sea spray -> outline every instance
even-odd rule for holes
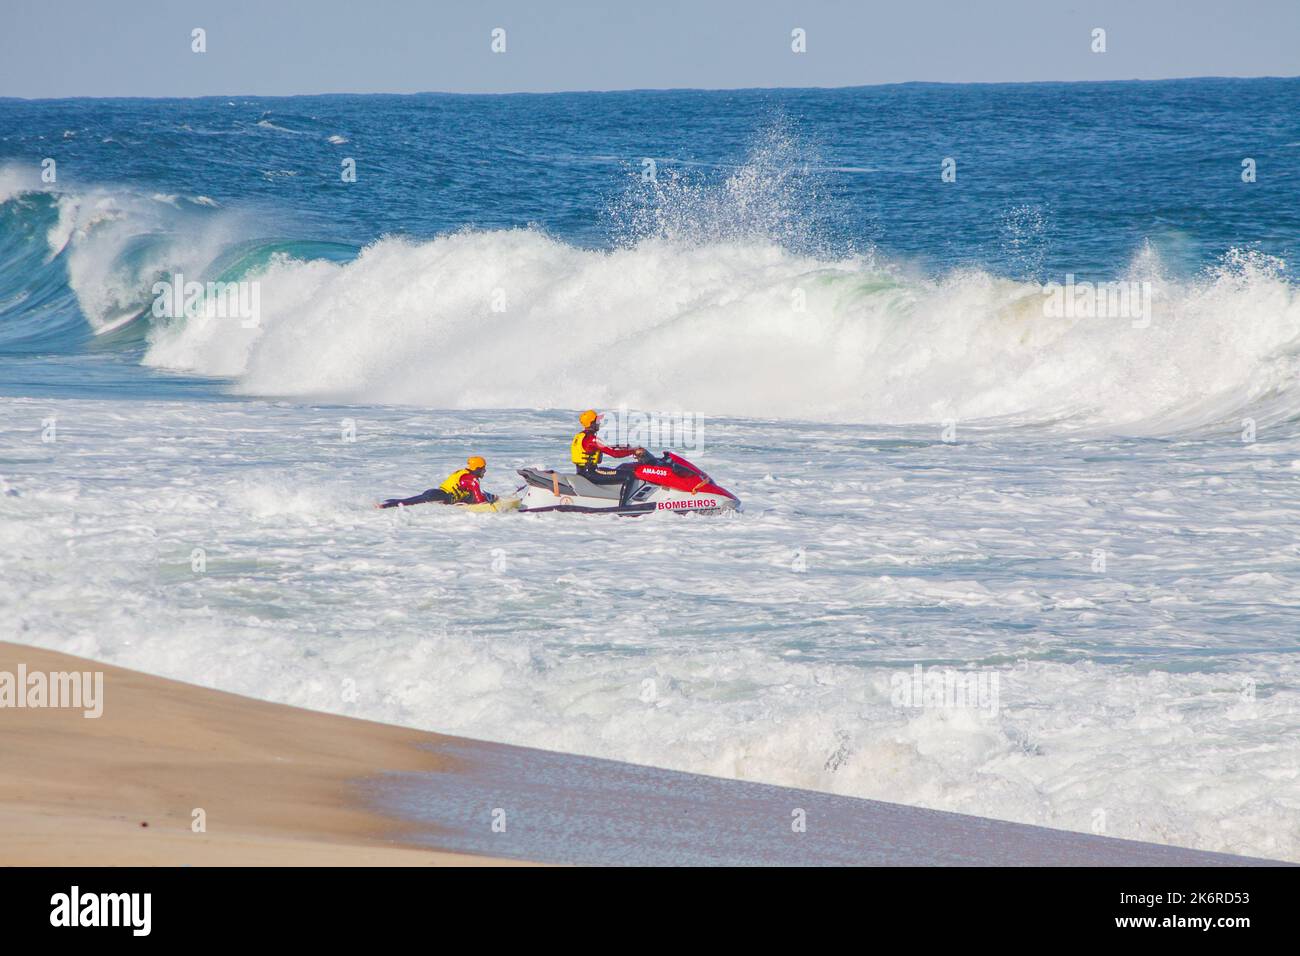
[[[860,422],[916,423],[994,419],[1060,420],[1149,431],[1224,420],[1267,398],[1270,417],[1300,412],[1294,348],[1300,337],[1300,304],[1284,271],[1252,254],[1234,254],[1192,280],[1151,282],[1140,321],[1131,317],[1045,315],[1043,287],[970,269],[927,280],[871,258],[817,260],[769,243],[685,244],[655,238],[612,251],[578,249],[531,230],[459,233],[425,242],[385,239],[345,264],[276,259],[262,275],[262,323],[257,331],[185,324],[157,330],[145,361],[159,367],[234,377],[239,393],[444,407],[587,407],[678,408],[701,414]],[[508,308],[494,310],[491,292],[508,287]]]

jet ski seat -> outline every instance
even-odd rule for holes
[[[549,489],[561,496],[597,498],[619,500],[622,484],[597,484],[580,475],[574,474],[562,474],[553,471],[529,468],[519,469],[519,473],[526,481],[539,487]]]

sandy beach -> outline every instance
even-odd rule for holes
[[[349,781],[382,770],[434,770],[444,763],[417,745],[437,735],[296,709],[188,685],[21,645],[0,643],[0,670],[14,673],[24,663],[28,672],[103,671],[103,716],[87,719],[78,708],[0,708],[0,863],[15,865],[470,865],[482,860],[403,845],[393,840],[394,823],[362,808],[350,789]],[[204,810],[206,833],[192,830],[195,809]]]
[[[0,710],[0,864],[25,865],[467,865],[514,862],[677,865],[731,864],[1008,865],[1240,865],[1264,861],[1017,824],[924,809],[450,737],[263,702],[20,645],[0,643],[0,681],[11,675],[103,672],[103,685],[89,718],[86,707],[16,707],[12,695]]]

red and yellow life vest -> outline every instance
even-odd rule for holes
[[[571,444],[571,460],[578,468],[591,467],[599,464],[604,456],[598,449],[590,452],[583,447],[583,440],[588,434],[583,430],[575,436]]]
[[[463,476],[471,473],[469,469],[463,468],[450,475],[438,488],[450,495],[457,502],[465,500],[470,497],[470,492],[460,485],[460,481]]]

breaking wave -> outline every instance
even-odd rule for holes
[[[1044,286],[973,269],[928,276],[876,253],[818,249],[790,210],[796,190],[769,153],[709,189],[669,179],[623,218],[628,228],[609,249],[581,249],[534,229],[458,232],[423,241],[388,236],[360,250],[326,243],[258,238],[248,217],[213,207],[210,200],[105,190],[74,195],[0,183],[0,350],[83,348],[88,333],[130,328],[125,338],[149,366],[230,379],[237,394],[452,408],[628,406],[685,409],[708,415],[878,423],[995,420],[1094,424],[1158,432],[1223,423],[1248,412],[1263,421],[1300,415],[1300,303],[1282,261],[1236,250],[1196,277],[1169,278],[1153,250],[1139,249],[1122,281],[1150,283],[1147,319],[1049,316]],[[258,281],[261,309],[254,327],[226,319],[153,320],[149,313],[152,283],[182,270],[188,278]]]
[[[581,251],[535,231],[460,233],[421,244],[392,239],[373,244],[348,264],[277,259],[262,270],[262,324],[250,331],[211,319],[158,330],[145,360],[152,365],[231,377],[240,393],[445,407],[583,407],[592,405],[690,409],[713,415],[891,423],[1004,418],[1192,427],[1220,421],[1257,406],[1266,418],[1296,413],[1300,305],[1278,262],[1238,253],[1194,281],[1169,282],[1150,253],[1135,258],[1131,280],[1152,283],[1150,322],[1128,318],[1049,318],[1042,286],[969,270],[934,278],[911,275],[868,256],[828,262],[791,253],[774,243],[683,244],[657,238],[612,251]]]

